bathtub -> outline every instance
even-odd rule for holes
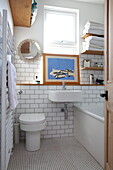
[[[77,106],[75,104],[74,109],[74,135],[76,138],[86,149],[97,161],[103,168],[104,166],[104,104],[100,104],[102,103],[98,104],[93,104]]]

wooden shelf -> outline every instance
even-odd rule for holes
[[[80,38],[84,39],[90,36],[95,36],[100,37],[104,37],[104,35],[100,35],[96,34],[87,33]]]
[[[80,86],[103,86],[105,85],[99,84],[80,84]]]
[[[13,19],[14,25],[15,26],[30,27],[31,25],[31,14],[32,0],[9,0],[9,2],[11,9]]]
[[[83,67],[85,68],[81,68],[81,70],[100,70],[101,71],[105,69],[102,67]]]
[[[46,84],[16,84],[16,85],[20,86],[24,86],[22,85],[27,86],[46,86]],[[105,85],[97,84],[81,84],[77,85],[74,86],[103,86]],[[60,86],[61,86],[61,85],[60,84]],[[69,85],[68,84],[68,86],[69,86]],[[71,86],[72,86],[72,85],[71,84]]]
[[[85,54],[98,55],[104,55],[104,52],[102,51],[89,50],[85,50],[87,51],[81,52],[81,54]]]

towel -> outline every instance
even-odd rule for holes
[[[83,42],[82,45],[83,43],[83,47],[88,47],[100,49],[104,49],[104,46],[102,46],[98,44],[94,43],[96,44],[88,42]]]
[[[92,29],[84,29],[83,31],[83,35],[85,35],[87,33],[95,34],[100,35],[104,35],[104,30]]]
[[[83,46],[83,52],[87,50],[100,51],[104,51],[104,49],[99,49],[90,47],[86,47],[84,48]]]
[[[88,21],[85,26],[93,25],[96,26],[104,26],[104,24],[92,21]]]
[[[96,46],[99,48],[104,48],[104,37],[90,36],[86,38],[85,37],[85,41],[84,45],[85,43],[89,45]]]
[[[11,110],[14,110],[18,104],[19,103],[17,98],[16,87],[16,70],[14,66],[11,62],[8,61],[8,95],[10,107]]]
[[[2,60],[0,58],[0,92],[1,92],[2,80]]]
[[[84,29],[93,29],[104,30],[104,24],[98,23],[96,22],[88,21],[84,27],[86,28]]]
[[[85,41],[89,41],[92,40],[102,42],[104,42],[104,37],[92,36],[88,36],[90,37],[85,38]]]

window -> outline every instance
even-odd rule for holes
[[[66,8],[52,7],[45,6],[45,11],[44,30],[44,53],[69,54],[78,54],[79,48],[79,31],[78,33],[79,27],[78,29],[79,23],[79,10],[69,9]]]

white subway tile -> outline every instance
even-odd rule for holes
[[[65,133],[72,133],[73,132],[72,129],[67,129],[66,128]]]
[[[99,99],[93,99],[93,102],[99,102]]]
[[[64,121],[57,121],[57,125],[64,125]]]
[[[20,109],[17,109],[18,113],[26,113],[26,109],[22,108],[18,108]]]
[[[53,108],[53,112],[60,112],[61,110],[61,108]]]
[[[44,108],[44,112],[51,113],[52,112],[52,108]]]
[[[29,68],[24,69],[25,71],[31,73],[29,72],[33,72],[33,69]]]
[[[35,103],[39,103],[42,104],[43,103],[43,99],[35,99]]]
[[[26,113],[32,113],[33,114],[34,113],[34,109],[28,108],[30,109],[26,109]]]
[[[74,125],[68,125],[69,128],[72,129],[74,128]]]
[[[52,130],[52,126],[47,125],[45,130],[48,130],[46,131],[51,130]]]
[[[33,77],[26,77],[25,80],[29,81],[27,80],[32,81],[34,80]]]
[[[51,108],[55,108],[56,106],[56,104],[54,103],[48,103],[48,107]]]
[[[53,122],[48,122],[46,123],[50,126],[56,125],[56,121],[51,121]]]
[[[86,102],[92,102],[93,99],[89,99],[91,98],[87,99],[86,98]]]
[[[21,95],[21,99],[29,99],[30,96],[28,95]]]
[[[30,104],[35,102],[35,100],[31,99],[30,101],[29,99],[25,101]]]
[[[30,108],[35,108],[33,109],[39,108],[38,104],[30,104]]]
[[[41,108],[36,108],[35,111],[35,113],[43,113],[43,109]]]
[[[39,97],[39,98],[46,99],[47,99],[47,94],[41,94]]]
[[[30,86],[30,89],[33,90],[39,90],[39,85],[33,85],[35,86]]]
[[[50,89],[53,90],[51,89],[55,90],[56,88],[56,86],[50,86],[52,85],[48,86],[49,91]]]
[[[42,108],[47,108],[47,104],[39,104],[39,107]]]
[[[23,68],[17,68],[17,72],[25,72],[25,69]]]
[[[21,104],[25,104],[26,102],[27,101],[23,99],[19,99],[19,103]]]
[[[43,99],[43,103],[47,103],[48,104],[52,102],[47,98],[45,99]]]
[[[98,90],[93,90],[93,93],[98,93]]]
[[[64,130],[57,130],[57,134],[64,134]]]
[[[51,136],[54,138],[57,138],[61,136],[58,134],[56,134]]]
[[[21,90],[25,90],[30,89],[30,86],[26,86],[28,85],[24,86],[21,86]]]
[[[26,94],[34,94],[34,90],[26,90]]]
[[[48,116],[54,117],[53,116],[55,117],[56,115],[56,113],[48,113]]]
[[[68,125],[61,125],[61,129],[68,129],[69,128]]]
[[[52,138],[52,135],[44,135],[44,138]]]
[[[40,86],[40,90],[47,90],[47,86],[43,85],[45,86]]]
[[[46,117],[46,121],[52,121],[52,117]]]
[[[84,90],[89,89],[88,86],[82,86],[83,91]]]
[[[70,135],[66,134],[61,134],[61,137],[68,137]]]
[[[52,134],[52,135],[56,134],[56,130],[51,130],[47,132],[49,133],[47,134]]]
[[[35,90],[35,94],[43,94],[43,90]]]
[[[55,130],[60,129],[60,126],[52,126],[53,130],[54,128]]]
[[[60,121],[60,117],[53,117],[53,121]]]
[[[30,95],[30,98],[33,99],[38,99],[38,96],[36,95]]]
[[[24,109],[29,108],[29,104],[21,104],[21,108],[26,108]]]
[[[65,121],[65,124],[70,125],[68,124],[73,124],[73,121],[71,120],[67,120],[69,121]]]

